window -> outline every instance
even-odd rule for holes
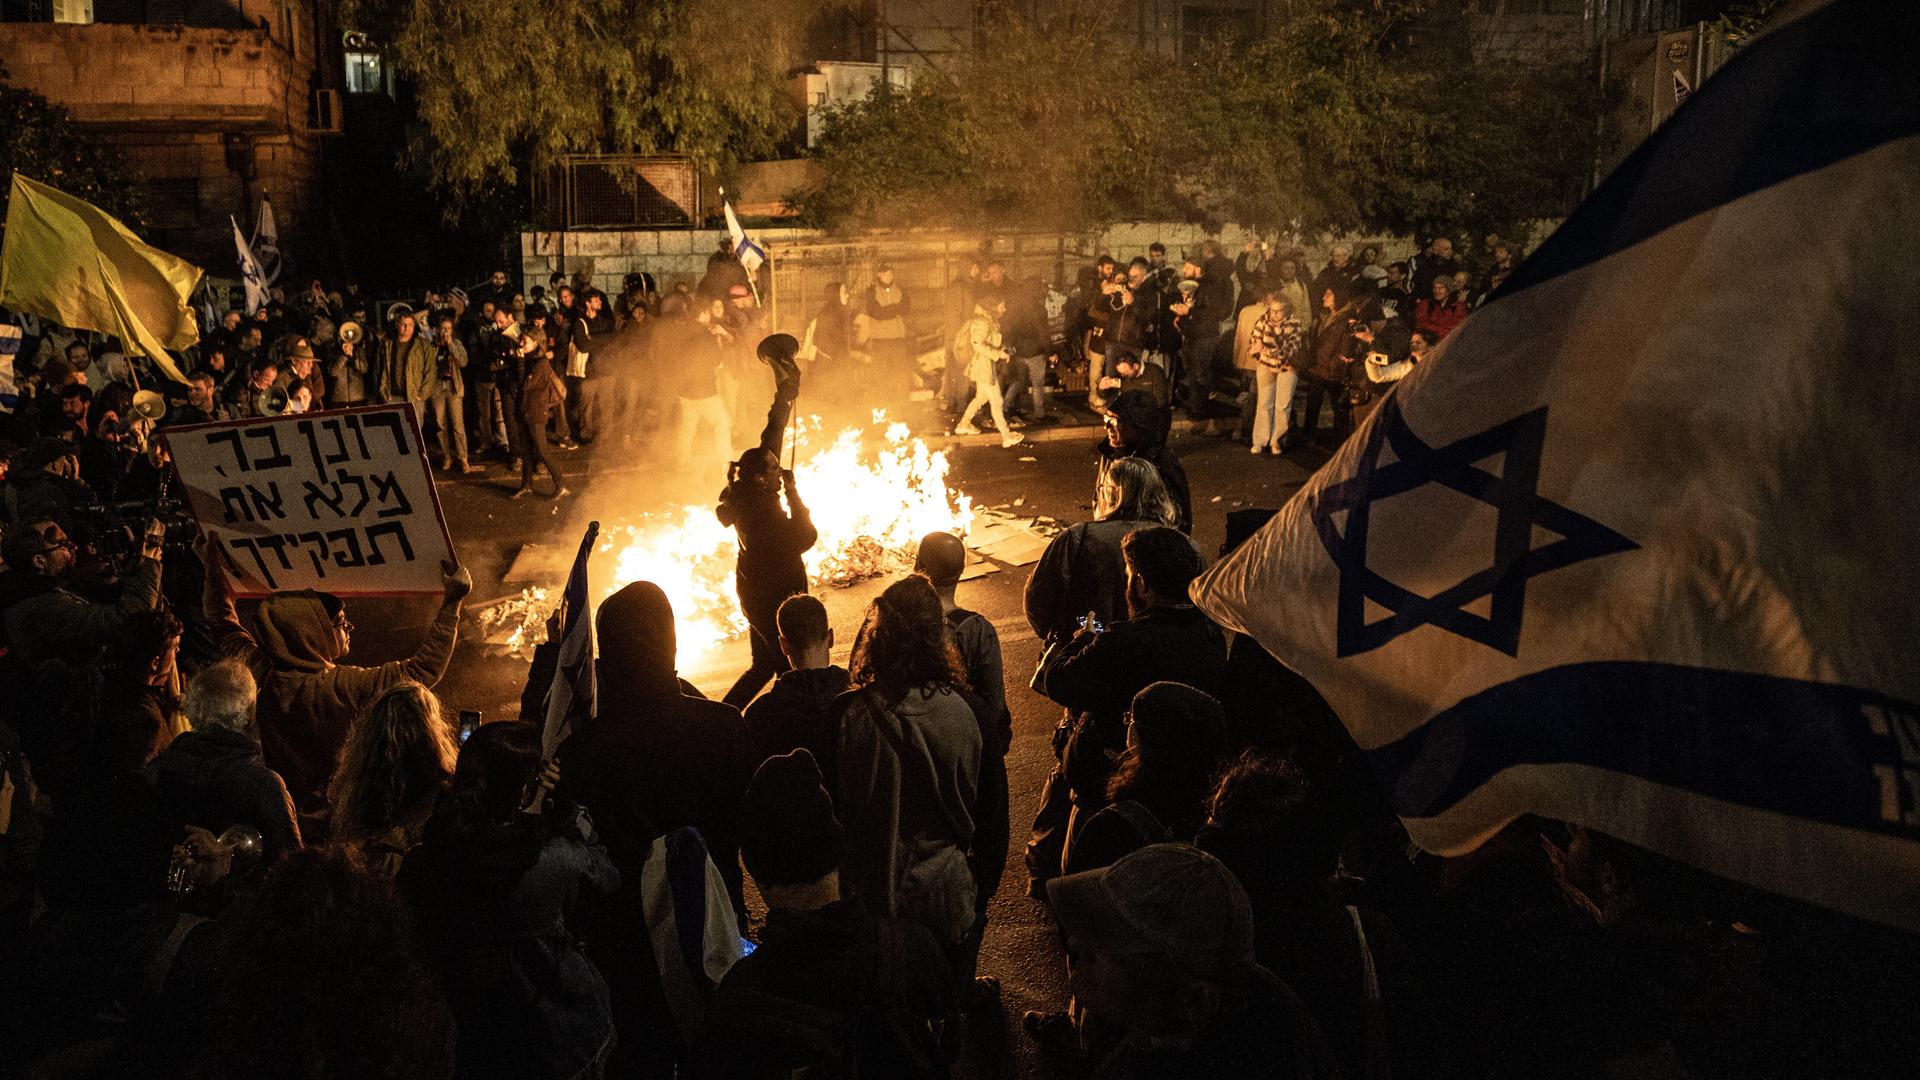
[[[379,47],[365,33],[349,32],[343,37],[343,45],[346,88],[349,93],[374,94],[391,94],[387,73]]]
[[[1241,44],[1253,40],[1258,32],[1257,12],[1251,7],[1224,7],[1190,6],[1181,10],[1181,53],[1183,60],[1198,60],[1207,42],[1222,41],[1231,44]]]

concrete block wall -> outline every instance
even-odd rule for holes
[[[683,281],[693,285],[705,273],[707,257],[727,235],[724,230],[676,230],[646,231],[522,232],[520,270],[524,288],[546,283],[552,272],[563,271],[570,275],[584,267],[590,270],[596,287],[614,294],[626,273],[648,271],[664,291]],[[1186,252],[1198,253],[1205,239],[1216,239],[1229,259],[1238,255],[1246,241],[1260,239],[1254,230],[1232,224],[1212,233],[1190,223],[1147,222],[1116,224],[1098,234],[1060,237],[1068,254],[1069,284],[1074,266],[1100,253],[1111,254],[1124,263],[1157,241],[1165,245],[1176,266]],[[790,228],[756,229],[749,233],[779,261],[782,245],[845,243],[847,247],[891,253],[895,258],[937,250],[951,254],[956,241],[948,234],[869,234],[839,239],[818,230]],[[1380,246],[1386,261],[1406,258],[1414,248],[1408,237],[1345,236],[1320,237],[1300,245],[1308,251],[1309,275],[1323,265],[1334,242],[1348,242],[1356,253],[1368,243]],[[995,242],[995,251],[1027,248],[1032,236],[1025,234],[1016,242]],[[1052,238],[1041,238],[1048,249],[1056,246]],[[1022,267],[1035,260],[1021,258]]]
[[[626,273],[649,272],[664,291],[681,282],[696,284],[705,271],[708,257],[728,234],[723,229],[682,230],[537,232],[521,233],[520,271],[523,288],[546,284],[552,272],[563,271],[569,275],[584,267],[590,270],[596,287],[611,294],[618,292]],[[820,238],[818,230],[779,228],[751,230],[754,239],[777,253],[778,244]]]

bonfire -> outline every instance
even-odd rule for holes
[[[793,457],[798,489],[810,511],[820,538],[804,560],[815,587],[840,587],[910,567],[918,539],[935,530],[965,534],[974,516],[971,499],[947,487],[949,463],[945,453],[932,451],[902,423],[888,421],[883,411],[874,411],[871,426],[845,429],[828,439],[818,416],[796,422]],[[680,667],[695,671],[723,643],[747,632],[733,587],[737,546],[733,531],[719,524],[711,505],[680,505],[622,520],[603,521],[592,578],[601,599],[634,580],[653,581],[667,593],[676,612]],[[558,598],[558,589],[537,586],[479,613],[488,640],[524,656],[545,637],[544,622]]]

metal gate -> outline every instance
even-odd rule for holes
[[[568,229],[584,227],[633,228],[696,225],[701,219],[699,180],[690,158],[625,155],[563,155],[551,166],[532,173],[534,211],[546,229]]]

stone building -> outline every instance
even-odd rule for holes
[[[121,150],[141,178],[151,241],[224,277],[235,274],[230,215],[250,231],[261,195],[272,199],[283,248],[294,254],[324,250],[320,161],[326,135],[339,131],[338,92],[316,93],[339,82],[324,75],[338,69],[338,39],[329,11],[309,0],[94,0],[43,13],[10,3],[0,30],[10,80],[65,107],[81,127]],[[75,21],[28,21],[48,15]]]

